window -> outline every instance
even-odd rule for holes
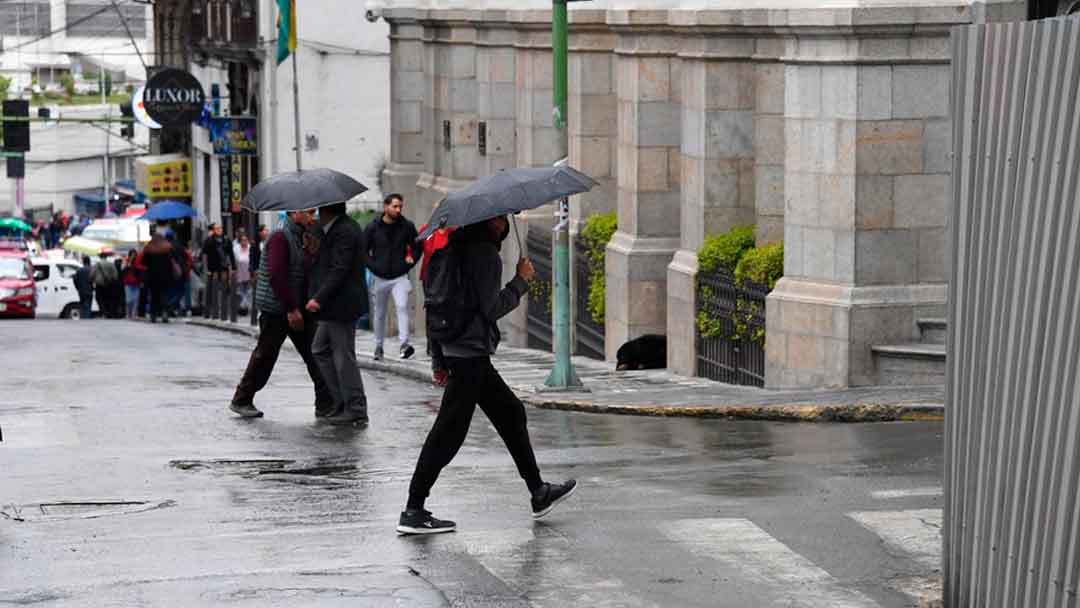
[[[48,265],[33,265],[34,273],[34,281],[44,281],[49,279],[50,275],[50,269]]]
[[[79,268],[78,266],[66,264],[57,266],[58,272],[60,277],[66,279],[73,279],[77,272]]]

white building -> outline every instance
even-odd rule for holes
[[[388,25],[384,22],[367,22],[363,5],[350,0],[306,0],[298,4],[298,60],[301,163],[303,168],[329,167],[347,173],[371,188],[358,199],[374,203],[383,197],[378,181],[389,153],[390,137],[389,54]],[[230,107],[241,107],[243,115],[257,114],[259,122],[258,158],[244,161],[245,190],[263,177],[296,169],[292,58],[278,66],[276,59],[277,16],[276,1],[261,0],[258,5],[259,44],[255,62],[238,60],[235,53],[217,52],[211,43],[197,48],[189,68],[211,97],[215,84],[221,96],[221,114],[228,115]],[[206,222],[222,220],[221,169],[205,127],[192,126],[194,197],[193,203]],[[237,105],[226,97],[231,94],[246,95],[246,99]]]

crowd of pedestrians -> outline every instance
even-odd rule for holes
[[[255,395],[266,386],[285,339],[290,339],[306,365],[314,387],[314,417],[330,424],[366,427],[372,416],[355,352],[355,323],[370,307],[365,271],[372,273],[371,289],[375,308],[372,319],[377,341],[375,359],[383,358],[386,306],[392,296],[398,312],[399,355],[406,359],[415,353],[409,341],[409,272],[424,256],[425,297],[429,279],[441,302],[451,302],[456,317],[453,330],[428,331],[429,348],[433,356],[432,381],[445,388],[439,413],[422,447],[396,529],[401,534],[431,534],[456,530],[455,522],[436,518],[424,505],[442,469],[451,462],[465,440],[476,406],[480,407],[504,441],[527,488],[534,518],[541,518],[576,490],[575,480],[554,484],[543,481],[530,440],[524,406],[491,363],[501,338],[496,322],[518,306],[536,272],[526,258],[519,261],[514,279],[501,288],[502,266],[500,247],[510,231],[507,217],[498,217],[451,231],[442,228],[421,242],[415,226],[403,216],[404,198],[394,193],[384,200],[384,212],[363,230],[347,213],[344,202],[320,207],[316,216],[312,211],[290,211],[282,226],[266,238],[265,260],[258,264],[254,306],[259,314],[260,335],[228,408],[243,418],[261,418],[265,414],[254,405]],[[224,240],[204,246],[210,272],[225,272],[239,266],[238,258],[252,255],[243,241],[227,263]]]

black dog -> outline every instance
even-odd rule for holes
[[[630,370],[663,369],[667,367],[666,336],[652,334],[648,334],[622,344],[617,353],[617,370]]]

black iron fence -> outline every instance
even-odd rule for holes
[[[769,290],[766,286],[747,282],[738,287],[732,274],[723,269],[709,274],[699,274],[697,280],[697,375],[722,382],[741,385],[764,386],[765,360],[765,300]]]
[[[605,359],[605,329],[603,324],[595,321],[589,308],[589,297],[592,275],[594,271],[603,272],[604,268],[594,269],[589,259],[587,249],[579,238],[575,243],[576,300],[575,306],[576,354],[600,360]]]
[[[530,285],[527,314],[528,347],[552,353],[553,341],[552,318],[552,294],[553,286],[552,263],[552,243],[550,231],[541,229],[530,229],[527,234],[526,243],[527,256],[533,264],[536,274],[535,278]]]

